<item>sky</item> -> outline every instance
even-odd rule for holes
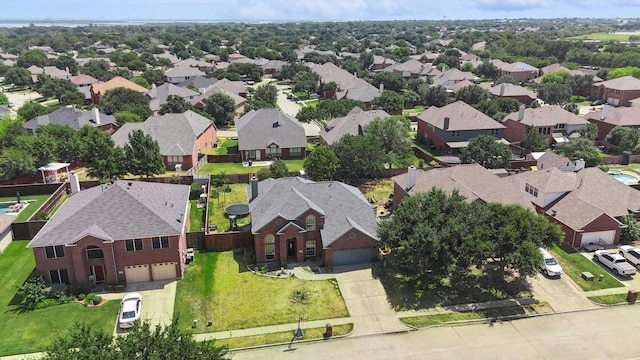
[[[431,20],[454,19],[553,18],[569,17],[592,18],[640,17],[640,0],[0,0],[0,19],[42,20],[46,19],[101,20],[198,20],[289,21],[347,21],[370,20]]]

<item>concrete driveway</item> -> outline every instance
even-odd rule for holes
[[[409,328],[400,321],[396,313],[391,307],[387,300],[387,295],[382,285],[379,280],[373,278],[370,264],[365,267],[361,266],[347,266],[334,268],[334,273],[354,324],[353,335],[366,335],[410,330]]]
[[[8,99],[14,106],[10,109],[16,110],[22,106],[26,102],[34,100],[41,97],[40,93],[34,92],[23,93],[11,92],[4,92]]]
[[[546,302],[557,312],[588,309],[598,307],[586,298],[585,295],[575,282],[565,274],[558,278],[550,278],[538,273],[536,277],[531,278],[532,292],[535,299],[542,302]]]

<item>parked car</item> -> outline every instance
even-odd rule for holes
[[[590,106],[594,106],[603,105],[605,103],[604,100],[600,99],[596,99],[598,100],[595,100],[590,103],[592,105]]]
[[[141,308],[142,304],[142,295],[139,293],[132,293],[126,295],[123,299],[121,303],[119,319],[119,327],[122,329],[130,328],[136,320],[140,319]]]
[[[562,268],[557,261],[547,250],[543,248],[539,248],[540,253],[542,254],[543,260],[543,265],[542,272],[549,277],[561,276],[563,272]]]
[[[625,258],[628,262],[634,266],[639,270],[640,270],[640,249],[627,245],[621,245],[619,248],[619,254]]]
[[[600,263],[613,271],[617,275],[634,275],[636,272],[636,268],[631,265],[626,261],[624,257],[620,255],[615,253],[611,253],[605,250],[597,250],[594,254],[593,260]]]

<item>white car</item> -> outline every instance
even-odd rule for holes
[[[627,245],[621,245],[619,248],[619,254],[625,258],[629,263],[633,265],[639,270],[640,270],[640,249]]]
[[[561,276],[563,272],[562,268],[555,259],[547,250],[543,248],[539,248],[540,253],[542,254],[543,260],[543,266],[542,270],[544,274],[548,276],[548,277]]]
[[[593,260],[600,263],[613,271],[615,274],[620,276],[625,275],[634,275],[636,272],[636,268],[631,265],[626,261],[624,257],[616,253],[611,253],[605,250],[597,250],[594,254]]]
[[[136,320],[140,319],[141,308],[142,304],[142,295],[138,293],[132,293],[126,295],[123,299],[121,303],[119,319],[119,327],[122,329],[130,328]]]

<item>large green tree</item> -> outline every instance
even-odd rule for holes
[[[26,69],[14,66],[7,69],[4,76],[5,78],[5,82],[9,84],[13,84],[16,86],[26,86],[32,83],[31,72]]]
[[[166,99],[166,103],[162,104],[159,112],[161,115],[169,113],[183,113],[186,111],[191,109],[192,107],[183,97],[176,95],[169,95]]]
[[[621,152],[631,152],[638,146],[638,142],[640,139],[640,133],[637,129],[624,126],[616,126],[608,133],[606,137],[606,141],[613,145],[618,146]]]
[[[468,146],[463,148],[460,154],[460,158],[461,162],[466,164],[475,163],[482,165],[484,167],[492,169],[501,168],[507,168],[509,165],[509,161],[511,158],[511,151],[508,145],[496,141],[495,137],[488,135],[480,135],[470,140]]]
[[[87,161],[88,175],[103,180],[110,179],[124,174],[124,156],[122,148],[116,146],[109,134],[89,125],[85,125],[80,130],[80,136],[84,145],[82,150],[83,152],[83,158]]]
[[[36,171],[35,159],[31,153],[27,150],[15,148],[5,148],[0,150],[0,180],[7,180],[35,173]]]
[[[339,161],[339,166],[337,174],[338,180],[351,184],[358,184],[366,179],[380,176],[387,158],[380,141],[377,137],[371,135],[357,136],[348,134],[332,145],[332,149],[335,153]]]
[[[388,90],[384,90],[381,95],[377,97],[372,100],[372,107],[375,109],[380,109],[385,111],[389,113],[400,113],[404,106],[404,99],[402,95],[393,91]]]
[[[22,53],[18,57],[16,65],[23,68],[27,68],[34,65],[38,67],[43,67],[48,65],[48,60],[46,55],[44,51],[40,49],[32,49],[34,50],[29,50]]]
[[[210,342],[199,342],[194,339],[191,333],[180,331],[177,320],[166,326],[161,325],[154,327],[148,322],[136,322],[128,332],[126,336],[117,336],[98,330],[87,324],[76,324],[66,332],[55,336],[52,343],[41,359],[48,360],[123,360],[173,359],[194,360],[206,359],[213,360],[227,359],[227,347],[216,347]]]
[[[441,107],[447,105],[449,101],[448,95],[447,93],[447,89],[439,85],[437,86],[428,87],[425,91],[425,101],[426,105],[431,106]]]
[[[460,100],[470,105],[474,106],[477,104],[490,100],[491,96],[489,91],[477,85],[470,85],[459,89],[456,95],[457,100]]]
[[[234,118],[236,113],[235,102],[229,95],[222,93],[217,93],[212,95],[206,99],[206,112],[212,116],[216,125],[221,126],[226,126],[232,122]]]
[[[118,87],[105,92],[100,101],[100,106],[106,113],[115,113],[123,111],[129,111],[138,114],[142,119],[146,119],[152,115],[152,113],[149,107],[149,98],[144,94],[129,88],[122,87]]]
[[[407,82],[401,74],[395,72],[385,71],[381,71],[376,74],[371,81],[372,85],[379,88],[382,83],[383,89],[397,92],[407,87]]]
[[[273,161],[269,168],[270,172],[270,177],[274,178],[278,178],[285,177],[289,176],[289,171],[286,164],[282,159],[277,158],[273,160]]]
[[[390,170],[393,164],[397,164],[403,167],[408,166],[411,162],[412,149],[411,151],[412,138],[409,133],[410,128],[410,124],[408,120],[402,116],[393,116],[389,117],[376,119],[370,123],[365,127],[364,132],[378,138],[386,155],[386,161]]]
[[[527,127],[524,139],[519,145],[526,149],[533,152],[541,151],[545,150],[548,146],[542,134],[538,130],[537,128],[533,127]]]
[[[538,93],[538,97],[546,103],[551,104],[562,104],[570,102],[572,93],[571,92],[571,87],[562,83],[549,82],[541,85]]]
[[[315,181],[326,181],[335,179],[339,166],[339,161],[336,155],[332,149],[323,145],[319,145],[309,154],[308,154],[304,162],[304,170],[309,178]]]
[[[562,143],[557,145],[556,150],[561,153],[566,157],[572,160],[576,160],[580,159],[584,160],[586,166],[597,166],[600,162],[599,151],[593,140],[581,137],[568,142]]]
[[[146,134],[141,130],[135,129],[128,136],[128,141],[124,148],[124,170],[132,175],[149,177],[154,175],[163,174],[166,170],[157,141],[150,136]]]

